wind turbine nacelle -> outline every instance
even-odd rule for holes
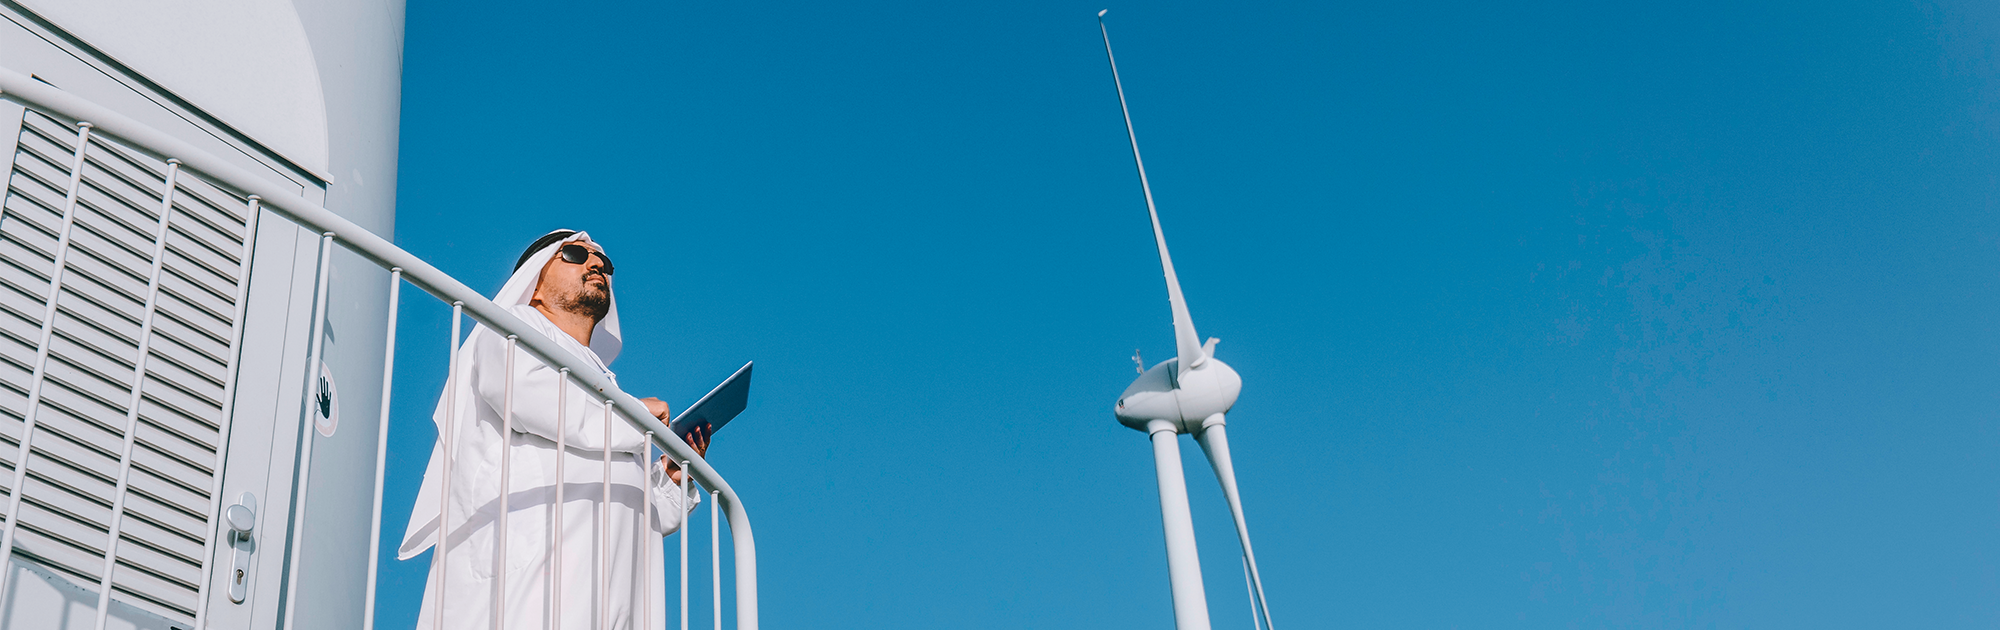
[[[1230,410],[1240,394],[1242,381],[1238,373],[1217,358],[1209,357],[1181,375],[1178,357],[1158,364],[1142,373],[1120,396],[1114,408],[1114,414],[1123,425],[1145,432],[1150,421],[1159,420],[1171,422],[1183,433],[1197,433],[1207,419]]]

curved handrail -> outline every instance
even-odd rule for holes
[[[42,108],[55,116],[92,123],[94,132],[125,139],[132,148],[162,160],[179,158],[183,168],[199,171],[230,187],[260,197],[263,208],[317,232],[332,234],[339,245],[385,269],[401,268],[403,279],[448,303],[461,301],[472,318],[503,334],[518,334],[521,348],[551,366],[570,369],[570,377],[607,397],[628,423],[655,436],[655,444],[679,461],[689,461],[693,478],[717,494],[717,504],[728,518],[734,547],[738,629],[755,630],[758,622],[755,551],[750,522],[742,501],[721,475],[680,439],[666,439],[677,435],[653,416],[637,398],[617,388],[609,379],[541,334],[520,334],[533,329],[471,288],[393,243],[305,198],[188,143],[121,114],[8,69],[0,68],[0,94]]]

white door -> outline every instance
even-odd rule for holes
[[[0,100],[0,163],[8,167],[4,214],[0,214],[0,496],[19,513],[5,515],[14,532],[7,601],[0,602],[0,629],[93,627],[108,552],[113,546],[111,628],[193,628],[196,617],[217,600],[216,585],[229,578],[212,558],[227,558],[236,537],[217,516],[242,493],[223,497],[224,454],[239,450],[273,452],[273,426],[231,431],[244,329],[249,257],[256,227],[246,198],[210,185],[192,173],[176,172],[170,209],[161,220],[169,165],[105,138],[91,137],[78,160],[79,127]],[[262,470],[251,494],[265,494]],[[24,438],[29,443],[25,466],[18,460]],[[262,542],[255,531],[244,543]]]

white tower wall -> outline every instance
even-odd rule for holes
[[[211,353],[229,356],[219,408],[188,413],[191,433],[218,424],[214,437],[167,446],[140,429],[141,452],[182,456],[187,464],[146,479],[184,489],[183,503],[209,502],[199,510],[153,507],[136,498],[126,516],[107,628],[193,628],[196,616],[213,628],[274,628],[292,619],[301,628],[360,627],[388,274],[343,252],[334,253],[325,361],[337,384],[341,421],[332,436],[315,438],[305,502],[292,498],[302,426],[318,237],[265,212],[258,220],[252,244],[216,236],[219,249],[248,253],[247,288],[237,312],[223,299],[214,306],[216,325],[232,332]],[[387,238],[393,236],[403,10],[400,0],[0,0],[0,65],[113,109],[289,187]],[[104,530],[89,527],[110,493],[96,485],[102,462],[63,467],[65,434],[103,425],[114,453],[126,419],[116,405],[63,417],[57,400],[38,412],[24,495],[29,507],[74,505],[78,525],[42,526],[77,538],[68,546],[38,534],[36,517],[26,508],[5,600],[0,600],[0,629],[93,628],[99,571],[90,564],[89,549],[106,543]],[[30,198],[32,150],[73,129],[0,102],[0,166],[9,166],[8,215],[0,216],[0,248],[21,245],[52,249],[38,231]],[[235,553],[217,513],[246,492],[256,497],[258,517],[246,576],[248,596],[239,604],[226,595]],[[0,372],[0,459],[15,459],[31,369]],[[33,348],[19,350],[40,320],[24,314],[14,325],[14,346],[0,347],[0,363],[35,364]],[[16,276],[5,276],[28,288],[55,264],[23,255]],[[29,291],[0,292],[0,306],[26,314],[43,307]],[[141,207],[146,171],[164,172],[165,165],[134,158],[133,207]],[[149,509],[173,516],[175,532],[153,532]],[[92,301],[95,288],[65,280],[62,294]],[[218,208],[244,203],[225,190],[203,189]],[[57,317],[50,326],[61,337],[89,326]],[[90,149],[92,159],[117,160],[116,141]],[[216,276],[213,294],[233,293],[243,282]],[[295,573],[287,564],[295,533],[303,540]],[[114,378],[96,384],[111,401],[123,385]],[[139,404],[146,427],[165,413]],[[51,352],[49,375],[73,359]],[[83,458],[104,456],[81,437]],[[171,381],[158,362],[146,372]],[[218,533],[210,546],[189,537]],[[147,535],[168,541],[159,553]],[[301,588],[285,588],[293,572]],[[63,474],[83,480],[66,487]],[[0,468],[0,484],[14,473]]]

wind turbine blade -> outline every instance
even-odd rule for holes
[[[1178,374],[1183,375],[1189,370],[1202,364],[1206,359],[1183,295],[1169,253],[1137,142],[1136,136],[1108,37],[1101,12],[1099,21],[1118,96],[1130,140],[1164,273],[1172,315],[1178,356]]]
[[[1197,434],[1197,439],[1213,468],[1231,511],[1258,608],[1262,610],[1265,630],[1273,629],[1249,535],[1233,471],[1224,425],[1220,423],[1214,423]]]

